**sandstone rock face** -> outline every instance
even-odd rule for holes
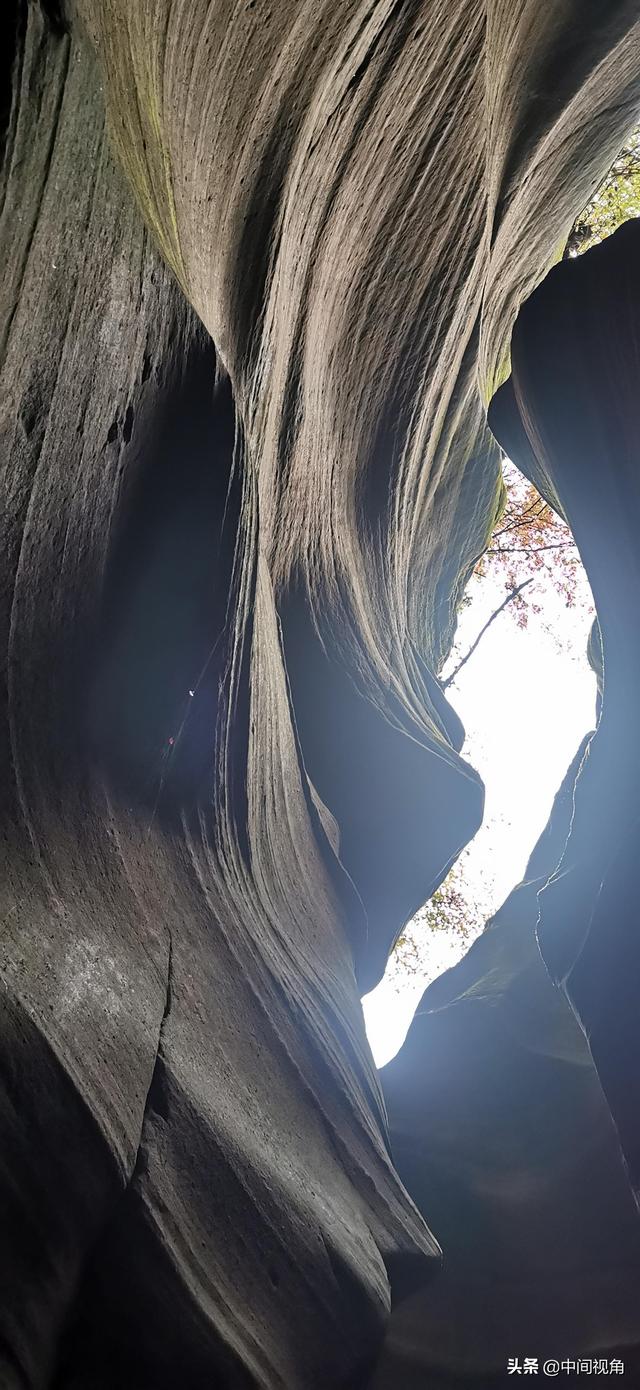
[[[78,0],[67,8],[14,5],[12,100],[2,100],[0,421],[3,471],[0,706],[2,921],[1,1113],[0,1380],[9,1390],[259,1386],[263,1390],[359,1389],[390,1370],[398,1308],[404,1375],[493,1373],[502,1349],[487,1312],[485,1339],[472,1321],[458,1345],[450,1311],[493,1270],[511,1280],[521,1249],[559,1219],[585,1298],[567,1294],[562,1320],[590,1347],[624,1344],[638,1334],[617,1263],[638,1263],[635,1211],[591,1057],[536,951],[533,891],[523,887],[458,970],[474,999],[489,972],[491,1004],[476,1008],[441,981],[429,1029],[419,1021],[386,1086],[392,1135],[365,1034],[358,993],[377,981],[398,930],[441,880],[482,817],[482,783],[460,757],[463,734],[436,681],[464,581],[486,541],[499,498],[498,455],[483,409],[505,376],[512,324],[630,126],[639,96],[637,5],[533,4],[310,0],[271,7],[266,0]],[[519,1327],[549,1326],[541,1280],[567,1271],[546,1237],[512,1293]],[[537,1149],[519,1097],[523,1086],[563,1121],[552,1143]],[[617,597],[598,596],[606,667],[624,659]],[[594,1055],[611,1105],[622,1041],[606,1067],[607,1028]],[[554,470],[548,476],[580,541],[580,483],[564,495]],[[540,935],[556,940],[552,879]],[[584,1204],[593,1187],[595,1213],[579,1240]],[[374,1371],[394,1300],[385,1358]],[[589,1013],[575,976],[572,1002]],[[507,963],[496,983],[494,951]]]
[[[631,222],[585,259],[555,268],[521,313],[513,336],[513,374],[496,398],[491,411],[495,430],[520,464],[568,514],[592,585],[598,615],[602,672],[602,706],[598,726],[577,778],[570,835],[555,871],[540,897],[540,947],[551,976],[561,985],[584,1029],[617,1127],[636,1196],[640,1188],[640,1133],[637,1108],[635,983],[638,969],[636,921],[637,879],[637,757],[633,732],[638,649],[635,614],[638,573],[635,532],[639,500],[635,434],[640,306],[638,267],[638,223]]]
[[[401,1384],[407,1388],[444,1383],[454,1369],[461,1383],[504,1384],[509,1357],[531,1354],[543,1359],[618,1355],[628,1363],[638,1339],[637,1287],[640,1274],[640,1225],[611,1116],[584,1037],[564,997],[549,977],[536,942],[537,898],[562,856],[572,818],[574,785],[592,736],[584,740],[557,796],[548,825],[529,862],[525,876],[461,962],[426,989],[401,1053],[381,1072],[394,1154],[402,1178],[429,1219],[445,1253],[442,1275],[431,1288],[414,1294],[393,1315],[374,1386],[379,1390]]]

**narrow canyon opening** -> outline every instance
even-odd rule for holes
[[[557,790],[583,736],[596,725],[596,677],[589,664],[587,650],[594,609],[587,577],[567,527],[558,521],[555,540],[532,539],[531,552],[541,556],[528,590],[532,597],[518,610],[517,599],[491,621],[505,598],[510,580],[499,567],[472,576],[460,616],[454,649],[441,675],[446,682],[483,631],[475,651],[449,685],[447,694],[466,730],[463,755],[482,776],[486,791],[485,813],[482,827],[463,852],[440,890],[402,933],[381,984],[363,1000],[368,1033],[377,1064],[384,1065],[400,1048],[426,985],[460,959],[524,874],[528,857],[546,823]],[[524,480],[511,463],[504,461],[509,495],[522,493]],[[570,590],[565,592],[567,576],[554,557],[571,553]],[[519,509],[532,502],[527,498],[516,502]]]

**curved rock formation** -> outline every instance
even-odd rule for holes
[[[463,584],[487,538],[499,502],[498,451],[484,423],[484,405],[505,375],[512,323],[621,143],[639,100],[637,5],[557,3],[319,0],[273,6],[266,0],[78,0],[66,9],[20,4],[0,203],[2,358],[0,399],[4,480],[0,744],[3,865],[2,1204],[8,1213],[1,1251],[0,1372],[9,1390],[227,1385],[295,1390],[367,1384],[391,1308],[436,1276],[441,1254],[390,1158],[384,1103],[366,1041],[357,990],[374,984],[403,922],[437,885],[481,819],[482,784],[459,756],[463,733],[436,683]],[[606,1161],[615,1166],[600,1096],[587,1064],[584,1105],[596,1106]],[[412,1193],[432,1220],[419,1173],[409,1174]]]
[[[444,1252],[444,1269],[436,1284],[412,1296],[394,1313],[375,1384],[376,1390],[446,1384],[454,1371],[462,1384],[503,1385],[510,1356],[569,1359],[619,1356],[637,1366],[640,1226],[611,1118],[585,1039],[564,998],[547,974],[535,938],[538,896],[561,859],[572,816],[574,784],[592,736],[582,743],[555,801],[550,821],[531,857],[524,877],[462,961],[427,988],[401,1051],[381,1072],[394,1154],[400,1175],[435,1230]]]
[[[619,1132],[636,1195],[640,1189],[640,1127],[635,1060],[637,1056],[635,990],[640,965],[636,927],[638,818],[635,737],[635,693],[638,670],[636,627],[638,563],[635,535],[639,501],[635,434],[640,313],[637,224],[629,223],[588,257],[556,268],[520,313],[513,339],[513,373],[492,404],[492,419],[496,432],[518,463],[568,515],[589,576],[597,608],[601,645],[603,699],[598,728],[577,778],[571,832],[556,870],[541,896],[539,934],[542,953],[553,978],[562,985],[583,1026]]]

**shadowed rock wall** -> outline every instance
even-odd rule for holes
[[[637,602],[639,572],[636,537],[639,502],[637,455],[638,335],[640,320],[639,225],[632,221],[587,257],[555,269],[520,313],[514,334],[512,375],[492,404],[492,425],[523,471],[534,477],[569,517],[591,583],[601,636],[602,706],[597,730],[577,779],[570,835],[556,870],[540,897],[540,948],[552,977],[561,985],[584,1029],[618,1129],[636,1196],[640,1188],[640,1147],[635,990],[639,967],[637,935],[638,760],[635,748],[636,689],[638,669]]]
[[[51,23],[36,6],[20,7],[1,200],[3,517],[1,734],[4,960],[2,1197],[10,1213],[2,1274],[10,1292],[0,1312],[2,1377],[12,1387],[201,1386],[203,1379],[267,1390],[366,1385],[394,1305],[437,1274],[440,1251],[390,1160],[385,1109],[364,1031],[357,991],[375,983],[401,925],[439,882],[481,819],[482,784],[459,756],[463,733],[436,683],[463,583],[485,542],[499,501],[498,452],[485,427],[483,404],[506,374],[511,324],[621,143],[638,103],[637,7],[532,4],[302,4],[81,1]]]
[[[2,1250],[2,1384],[50,1385],[194,1384],[217,1371],[232,1385],[339,1383],[372,1359],[389,1305],[388,1269],[406,1254],[424,1279],[437,1249],[389,1165],[378,1085],[366,1041],[344,921],[353,892],[340,869],[324,870],[325,834],[305,784],[294,732],[269,778],[270,803],[247,797],[247,689],[230,693],[228,615],[241,580],[231,581],[240,501],[233,475],[234,411],[227,382],[215,389],[213,353],[151,243],[108,149],[96,65],[83,38],[53,33],[31,7],[19,73],[21,99],[9,134],[2,224],[5,348],[2,383],[4,496],[3,857],[3,1201],[11,1216]],[[245,849],[248,818],[272,826],[286,849],[282,878],[265,882]],[[217,712],[233,700],[239,728],[225,750],[225,796],[212,810]],[[282,675],[261,696],[286,712],[289,702]],[[180,735],[188,689],[197,687],[193,712]],[[277,649],[273,615],[261,624]]]
[[[461,1386],[506,1384],[508,1358],[530,1356],[556,1359],[620,1355],[633,1375],[639,1337],[637,1293],[640,1270],[640,1225],[612,1120],[585,1039],[562,994],[549,977],[536,942],[538,896],[561,859],[571,823],[576,776],[594,737],[585,738],[556,797],[550,820],[531,857],[523,878],[461,962],[427,988],[400,1053],[381,1073],[394,1155],[401,1177],[436,1231],[444,1252],[443,1273],[430,1289],[414,1294],[393,1314],[374,1389],[446,1384],[453,1370]]]

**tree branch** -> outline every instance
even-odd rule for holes
[[[506,547],[489,549],[484,553],[491,556],[496,555],[526,554],[533,555],[544,551],[575,547],[575,541],[569,540],[567,541],[539,546],[517,547]]]
[[[543,498],[539,497],[533,503],[514,519],[507,521],[505,525],[496,529],[493,533],[492,539],[518,528],[529,526],[535,528],[536,522],[541,521],[543,512],[547,509],[552,510]],[[537,512],[534,508],[538,508]]]
[[[527,585],[533,582],[537,575],[529,577],[508,593],[507,597],[491,615],[480,631],[470,648],[447,679],[441,684],[444,691],[452,684],[477,648],[481,639],[495,620],[511,601],[515,599]]]

